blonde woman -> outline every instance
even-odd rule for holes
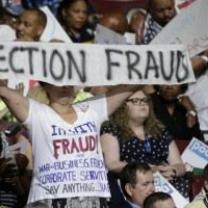
[[[126,163],[133,162],[140,162],[147,163],[151,166],[153,171],[158,171],[167,179],[186,197],[188,196],[188,181],[183,177],[185,173],[185,168],[180,156],[178,149],[171,135],[166,131],[164,126],[155,118],[151,101],[149,97],[141,90],[139,90],[128,98],[126,101],[113,115],[110,122],[106,122],[103,126],[102,130],[101,143],[104,154],[104,157],[107,168],[114,173],[119,173]]]

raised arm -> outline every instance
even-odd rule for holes
[[[17,90],[8,88],[5,80],[0,80],[0,96],[10,110],[19,121],[22,122],[27,118],[29,109],[29,102],[27,98],[22,95]]]
[[[196,76],[198,76],[202,74],[207,69],[208,59],[208,50],[204,50],[206,51],[202,51],[204,52],[200,54],[202,55],[198,55],[191,58],[191,61],[194,72]]]
[[[107,95],[107,99],[108,115],[111,115],[125,100],[126,99],[131,95],[137,90],[141,89],[144,86],[142,85],[120,85],[115,87],[114,87],[109,90],[106,95]]]

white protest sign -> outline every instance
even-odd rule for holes
[[[15,32],[10,26],[6,25],[0,25],[0,40],[3,41],[12,41],[16,39],[16,35]]]
[[[42,7],[41,9],[45,14],[47,18],[47,23],[45,28],[40,38],[40,41],[47,41],[45,42],[52,41],[61,41],[69,43],[72,43],[71,39],[69,37],[59,23],[52,13],[48,8],[49,7]]]
[[[208,162],[208,146],[202,142],[195,138],[194,137],[184,151],[181,157],[184,163],[188,163],[192,166],[194,167],[203,169],[206,165]]]
[[[182,208],[189,203],[175,188],[158,172],[157,171],[154,175],[154,180],[155,190],[157,191],[164,192],[170,194],[178,208]]]
[[[127,45],[106,45],[51,43],[25,42],[13,42],[9,43],[0,43],[0,77],[5,78],[21,80],[39,80],[58,85],[79,85],[88,86],[105,85],[128,84],[178,84],[190,82],[194,82],[195,78],[193,72],[188,53],[182,45],[157,45],[153,46],[149,45],[145,46]]]
[[[191,4],[187,9],[181,11],[153,40],[150,44],[182,44],[186,45],[186,46],[191,57],[192,57],[197,54],[208,48],[208,31],[206,25],[207,25],[208,15],[208,1],[206,0],[197,0]]]
[[[108,28],[98,24],[96,28],[95,37],[95,43],[104,44],[126,44],[126,41],[125,37],[113,31]]]
[[[126,40],[126,44],[131,44],[129,45],[133,44],[136,44],[136,34],[135,33],[127,32],[124,34],[124,36]]]

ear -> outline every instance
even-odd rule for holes
[[[131,198],[132,195],[132,188],[133,188],[131,184],[129,183],[128,182],[125,186],[125,189],[127,193]]]

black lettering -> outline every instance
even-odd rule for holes
[[[42,63],[43,65],[42,64],[43,68],[43,76],[46,77],[47,77],[47,73],[46,60],[46,50],[43,50],[41,51],[42,55],[42,61],[43,59]]]
[[[127,62],[128,76],[129,79],[132,79],[133,75],[132,77],[132,72],[135,72],[140,80],[141,78],[142,80],[142,76],[141,73],[137,70],[136,65],[137,67],[140,61],[140,55],[137,53],[133,51],[127,51],[126,54],[127,58]]]
[[[79,69],[78,65],[75,60],[71,52],[69,51],[67,51],[68,61],[68,78],[71,79],[72,79],[72,71],[73,67],[74,67],[79,77],[80,81],[84,83],[85,81],[86,83],[86,56],[85,51],[81,50],[80,52],[81,58],[81,66]]]
[[[116,53],[122,55],[123,53],[122,51],[118,50],[110,49],[106,49],[105,52],[106,52],[107,62],[107,79],[110,80],[112,79],[112,69],[113,65],[115,67],[119,67],[120,65],[120,63],[118,62],[114,62],[110,59],[112,59],[112,54],[110,53]]]
[[[10,51],[9,58],[9,63],[10,67],[13,72],[21,74],[22,72],[22,74],[24,73],[24,69],[22,68],[16,69],[13,62],[14,57],[18,57],[19,56],[15,53],[22,52],[24,51],[24,48],[22,47],[15,47]]]
[[[54,50],[52,53],[51,57],[50,58],[49,66],[50,72],[52,76],[55,80],[62,80],[65,74],[66,69],[65,68],[65,64],[64,60],[62,56],[59,52],[58,50]],[[59,60],[60,64],[61,62],[61,67],[59,69],[55,68],[54,69],[54,64],[56,59]],[[58,72],[60,74],[58,74],[54,72]],[[56,65],[55,66],[56,68]]]
[[[187,65],[185,65],[184,60],[185,56],[181,51],[177,51],[177,58],[178,62],[176,70],[176,78],[178,82],[182,82],[188,78],[189,77],[189,73]],[[182,63],[182,68],[184,71],[184,73],[182,73],[181,69],[180,65],[181,66]],[[180,74],[184,75],[180,77]]]
[[[4,56],[0,56],[0,62],[2,62],[6,60],[6,57]],[[9,71],[8,68],[2,69],[0,67],[0,72],[8,72]],[[4,46],[2,45],[0,45],[0,50],[4,50]]]
[[[34,74],[33,65],[33,58],[34,60],[33,56],[33,52],[35,52],[39,51],[39,49],[35,47],[27,47],[29,48],[24,48],[23,51],[28,51],[29,61],[29,71],[32,76]]]
[[[174,57],[175,53],[176,52],[172,51],[170,53],[170,68],[169,66],[170,73],[168,74],[165,72],[167,71],[164,66],[164,59],[163,52],[159,52],[160,62],[161,73],[164,79],[167,80],[171,80],[172,76],[173,76],[174,68],[174,59],[175,61]]]
[[[148,75],[150,70],[154,70],[155,72],[155,77],[158,78],[159,76],[159,70],[158,72],[159,67],[156,62],[156,60],[152,52],[153,51],[147,51],[147,61],[145,74],[144,78],[147,79],[148,79]]]

